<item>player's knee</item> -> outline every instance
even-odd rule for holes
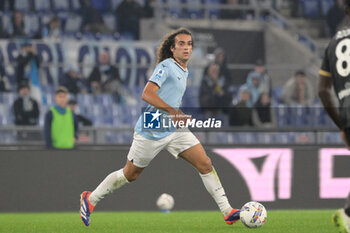
[[[206,174],[212,171],[212,163],[210,158],[208,157],[206,157],[201,163],[201,164],[198,170],[199,170],[200,173],[205,174]]]
[[[125,174],[124,174],[126,179],[130,182],[137,180],[138,177],[140,176],[141,172],[133,172]]]

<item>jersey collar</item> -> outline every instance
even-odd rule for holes
[[[187,67],[185,70],[174,58],[171,58],[172,61],[185,72],[189,72],[188,71]]]

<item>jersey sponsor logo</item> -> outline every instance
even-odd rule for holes
[[[163,76],[164,72],[164,70],[160,69],[159,69],[155,76],[158,78],[161,78]]]
[[[341,100],[346,97],[350,95],[350,89],[346,89],[341,91],[338,93],[338,98]]]

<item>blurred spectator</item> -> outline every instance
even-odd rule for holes
[[[0,10],[1,12],[5,12],[5,5],[7,1],[8,4],[8,10],[12,12],[15,10],[15,1],[17,0],[0,0]]]
[[[33,82],[37,82],[39,79],[38,74],[38,70],[40,66],[40,63],[39,58],[35,49],[28,41],[24,41],[21,45],[21,52],[19,56],[17,58],[17,85],[19,86],[25,84],[29,84]]]
[[[22,13],[23,12],[16,10],[18,11],[14,11],[11,20],[11,22],[6,29],[6,33],[12,38],[25,38],[29,36],[29,34],[30,30],[29,25],[24,22],[24,17]]]
[[[254,106],[252,113],[252,118],[254,125],[254,126],[263,127],[274,127],[276,123],[275,114],[274,110],[271,106],[271,101],[270,96],[266,93],[261,93],[261,94],[258,100]]]
[[[80,126],[92,126],[92,121],[80,114],[77,114],[76,112],[77,104],[76,100],[72,99],[68,101],[68,106],[71,110],[74,115],[75,115],[77,123]]]
[[[48,24],[43,28],[42,33],[42,38],[51,38],[58,39],[62,37],[63,36],[63,32],[60,18],[56,16],[53,16],[50,20]]]
[[[258,60],[256,63],[254,70],[249,73],[247,77],[247,81],[251,79],[254,76],[259,76],[260,84],[260,86],[259,87],[261,92],[265,92],[269,94],[271,96],[272,87],[271,89],[272,84],[271,79],[268,74],[267,75],[266,69],[262,60]]]
[[[116,10],[116,15],[119,33],[123,36],[123,35],[127,37],[132,37],[132,39],[139,40],[140,36],[139,37],[140,25],[140,18],[141,18],[143,14],[143,10],[140,4],[134,0],[123,0],[118,6]]]
[[[214,51],[215,57],[215,63],[219,65],[220,69],[220,73],[219,75],[224,77],[225,79],[225,85],[229,85],[231,82],[231,75],[229,70],[227,66],[227,61],[225,52],[222,48],[218,48]]]
[[[104,21],[101,15],[98,11],[99,10],[95,9],[91,2],[91,0],[80,0],[81,9],[80,14],[81,12],[82,22],[82,28],[84,32],[99,33],[109,33],[110,29],[104,24]]]
[[[230,110],[229,117],[229,122],[230,126],[253,126],[252,115],[251,98],[250,100],[251,96],[249,90],[244,87],[241,87],[239,93],[239,102],[233,106]]]
[[[282,95],[282,100],[287,104],[307,105],[311,105],[313,102],[315,97],[314,94],[314,90],[310,80],[308,80],[304,72],[305,71],[300,70],[295,73],[294,77],[290,78],[284,86],[283,88]]]
[[[300,5],[299,1],[293,0],[289,0],[290,11],[291,17],[299,17],[300,15],[300,7],[299,3]]]
[[[250,105],[252,106],[258,101],[260,94],[264,92],[264,88],[263,84],[261,80],[261,75],[255,72],[252,72],[248,77],[246,83],[242,87],[246,89],[250,92]]]
[[[67,106],[68,96],[68,90],[64,87],[58,87],[55,92],[55,105],[51,107],[49,111],[45,114],[44,129],[45,143],[48,148],[65,149],[71,149],[73,148],[78,135],[78,126],[77,121],[75,116],[72,112]]]
[[[246,14],[243,10],[237,9],[223,9],[222,11],[221,9],[220,15],[221,19],[245,19],[246,15]],[[237,0],[223,0],[223,4],[227,4],[233,6],[237,6],[240,4],[242,4],[241,1]]]
[[[37,125],[38,123],[39,114],[39,110],[37,101],[30,97],[30,90],[29,85],[25,84],[19,87],[19,96],[15,101],[13,105],[13,109],[15,118],[15,124],[18,125]]]
[[[199,100],[200,106],[204,112],[212,114],[218,114],[221,110],[225,111],[225,110],[230,104],[232,100],[232,94],[226,90],[225,81],[224,77],[219,75],[220,73],[220,68],[218,64],[211,63],[205,71],[201,84],[200,89],[199,96]]]
[[[335,1],[334,5],[330,8],[327,14],[327,22],[331,37],[333,37],[337,31],[337,29],[340,24],[344,18],[345,17],[344,6],[344,0],[335,0]]]
[[[99,64],[96,65],[89,76],[88,81],[90,89],[93,94],[97,94],[101,92],[114,93],[117,97],[120,95],[122,82],[120,77],[118,68],[110,64],[110,58],[107,52],[104,51],[100,53],[98,58]]]
[[[5,71],[3,59],[0,56],[0,92],[4,92],[11,91],[10,83],[7,76],[6,77],[6,73]]]
[[[60,81],[60,85],[66,87],[69,92],[75,95],[82,92],[87,92],[87,86],[83,77],[72,65],[71,65],[67,67],[63,76]]]
[[[154,0],[145,0],[145,4],[143,8],[143,17],[146,18],[153,18],[154,16],[154,8],[150,5],[154,2],[156,1]]]

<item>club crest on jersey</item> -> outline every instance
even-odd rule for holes
[[[160,69],[159,69],[155,76],[158,78],[161,78],[163,76],[164,72],[164,70]]]

